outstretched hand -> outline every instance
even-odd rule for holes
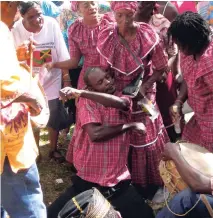
[[[74,99],[79,97],[81,93],[81,90],[79,90],[74,88],[68,87],[66,87],[62,89],[59,91],[60,98],[61,100],[66,102],[66,101],[70,99]]]
[[[41,67],[45,67],[49,73],[54,67],[54,63],[46,63]]]

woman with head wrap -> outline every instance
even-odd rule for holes
[[[140,1],[138,5],[137,11],[135,15],[135,20],[139,22],[144,22],[149,24],[153,27],[160,37],[163,46],[165,50],[169,57],[169,68],[172,70],[165,75],[165,79],[157,83],[157,87],[156,100],[163,118],[164,125],[168,127],[167,132],[169,136],[171,141],[176,142],[179,135],[175,131],[172,120],[170,116],[170,108],[175,101],[177,96],[177,93],[175,81],[175,77],[178,73],[179,65],[178,54],[178,50],[176,44],[169,45],[167,38],[167,31],[170,25],[170,21],[158,12],[158,5],[156,1],[150,1],[152,2],[144,1]],[[166,101],[164,100],[166,97]]]
[[[148,24],[134,22],[134,16],[138,6],[136,1],[126,2],[117,2],[113,1],[111,4],[111,8],[114,12],[116,23],[109,25],[99,33],[97,48],[103,59],[110,65],[115,76],[115,81],[117,84],[117,88],[120,92],[135,79],[140,75],[142,70],[140,65],[144,65],[144,74],[141,91],[145,96],[155,104],[156,88],[155,82],[159,79],[167,67],[168,61],[163,49],[158,35]],[[169,141],[169,139],[162,121],[162,118],[157,107],[156,109],[158,113],[155,117],[151,117],[145,112],[141,108],[138,104],[139,99],[134,98],[133,103],[132,122],[144,122],[147,131],[144,135],[133,132],[131,136],[132,156],[132,182],[141,189],[141,187],[146,187],[150,184],[158,185],[162,185],[162,181],[159,174],[158,169],[160,158],[160,154],[164,147],[165,142]],[[155,68],[155,73],[153,73],[152,68]]]
[[[69,27],[68,32],[68,39],[69,45],[70,59],[62,62],[57,62],[47,65],[47,68],[52,69],[50,68],[72,69],[76,69],[82,56],[84,57],[84,62],[79,76],[78,83],[78,88],[81,89],[85,87],[83,79],[85,71],[88,67],[95,66],[100,66],[100,56],[96,49],[98,33],[102,29],[104,25],[107,25],[109,18],[107,15],[100,15],[98,11],[98,3],[94,1],[71,1],[71,7],[72,11],[77,13],[81,16]],[[73,136],[67,153],[67,160],[72,164],[72,145],[75,140]]]
[[[48,68],[73,69],[77,68],[81,57],[84,56],[84,62],[82,71],[80,75],[78,84],[78,88],[84,87],[83,76],[86,69],[91,66],[100,66],[100,61],[99,54],[96,49],[97,41],[97,37],[99,32],[110,20],[109,16],[100,15],[98,11],[98,3],[94,1],[71,1],[71,7],[73,12],[77,12],[80,16],[68,29],[68,38],[70,55],[71,59],[63,62],[56,62],[51,64],[46,67]]]

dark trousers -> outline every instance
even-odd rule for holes
[[[186,189],[176,195],[169,203],[169,206],[173,213],[170,212],[167,207],[166,207],[159,212],[156,217],[157,218],[176,218],[180,216],[176,216],[175,213],[178,214],[184,214],[187,212],[195,205],[199,198],[199,195],[189,189]],[[199,202],[195,208],[185,216],[183,217],[188,218],[209,218],[211,217],[206,207],[202,201],[199,201]],[[211,195],[206,195],[206,197],[212,208],[213,208],[213,196]]]
[[[86,181],[75,175],[72,180],[74,184],[71,186],[51,204],[48,209],[48,218],[57,218],[57,216],[60,211],[69,200],[73,197],[79,194],[84,191],[91,189],[92,187],[96,187],[109,201],[114,207],[117,210],[121,213],[122,218],[141,218],[139,217],[148,218],[154,218],[152,210],[145,202],[143,198],[136,192],[135,188],[131,185],[129,180],[123,181],[113,187],[103,187],[97,184]]]

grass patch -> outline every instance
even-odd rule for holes
[[[72,172],[69,164],[67,163],[57,164],[54,160],[50,160],[48,156],[49,152],[49,147],[48,134],[46,130],[42,130],[40,136],[40,149],[42,157],[42,159],[40,163],[38,163],[38,167],[40,176],[40,180],[44,196],[44,201],[47,206],[51,204],[61,193],[63,193],[66,188],[71,185],[71,178]],[[64,138],[66,137],[60,136],[59,137],[59,145],[60,143],[62,149],[66,150],[68,146],[69,142],[69,141]],[[63,183],[58,184],[56,183],[56,179],[62,179]],[[72,133],[74,127],[71,127],[70,133],[71,132]]]

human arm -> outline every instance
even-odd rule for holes
[[[26,93],[24,93],[13,101],[13,103],[24,103],[29,107],[29,111],[31,115],[32,116],[36,116],[40,114],[42,109],[42,107],[37,98],[30,94],[25,92]]]
[[[23,87],[24,85],[19,81],[19,77],[17,76],[10,76],[12,77],[5,78],[1,78],[1,109],[8,107],[10,104],[15,103],[25,103],[29,108],[29,110],[32,116],[35,116],[41,113],[42,107],[37,98],[30,93],[24,90]]]
[[[66,87],[60,90],[60,97],[65,101],[74,97],[74,98],[77,97],[86,98],[99,103],[106,107],[111,107],[119,109],[125,111],[129,110],[130,106],[130,102],[125,98],[121,98],[114,95],[107,94],[105,93],[101,93],[84,90],[78,90],[73,88],[67,87]]]
[[[69,87],[73,86],[71,85],[71,81],[70,77],[69,72],[68,70],[62,70],[62,77],[63,87]]]
[[[159,12],[160,13],[163,15],[171,22],[178,16],[178,11],[174,4],[170,2],[163,2],[159,1],[156,3],[160,5]]]
[[[199,193],[208,194],[212,194],[211,185],[211,178],[202,174],[202,173],[197,170],[189,165],[182,155],[180,150],[180,146],[177,144],[171,143],[167,143],[165,147],[165,149],[163,153],[163,158],[168,160],[173,160],[178,171],[180,175],[187,184],[188,186],[192,188],[192,190]]]
[[[56,68],[58,68],[64,70],[74,69],[78,67],[78,64],[80,60],[81,56],[81,55],[78,49],[76,48],[77,46],[74,42],[70,42],[73,40],[69,40],[69,43],[73,50],[76,50],[72,52],[70,50],[70,55],[68,52],[63,36],[59,27],[58,23],[55,20],[55,26],[54,24],[55,30],[54,29],[55,35],[55,41],[58,60],[56,62],[49,64],[49,69]],[[75,55],[72,54],[74,53]]]
[[[172,69],[173,76],[175,77],[175,81],[179,84],[181,84],[183,81],[183,76],[181,71],[180,62],[180,53],[179,51],[175,59],[174,58],[174,62],[171,69]]]
[[[64,70],[74,69],[78,67],[78,64],[80,60],[80,57],[71,57],[73,58],[64,61],[51,63],[52,64],[46,64],[46,68],[49,70],[53,69],[54,68],[58,68]]]
[[[129,117],[131,115],[131,111],[130,110],[125,112],[124,114],[120,114],[119,112],[114,109],[110,108],[105,108],[101,105],[91,100],[84,98],[80,98],[77,105],[78,107],[78,112],[79,122],[82,128],[84,128],[88,134],[91,140],[96,142],[101,141],[106,141],[115,137],[131,129],[137,129],[143,133],[144,133],[145,129],[145,127],[143,123],[133,123],[135,124],[128,123]],[[109,123],[108,122],[109,120],[114,121]],[[111,117],[106,117],[106,116],[110,116]]]
[[[29,95],[27,96],[28,90],[26,90],[26,85],[21,81],[25,80],[21,77],[20,71],[21,69],[18,61],[16,52],[12,39],[11,34],[6,26],[5,33],[2,28],[2,31],[0,43],[1,41],[0,46],[2,50],[3,51],[7,51],[9,55],[5,55],[4,52],[0,55],[1,62],[0,81],[1,94],[0,103],[0,109],[6,108],[7,107],[16,102],[20,102],[28,104],[29,108],[32,113],[32,115],[36,115],[40,113],[41,108],[40,104],[37,104],[37,101]]]
[[[187,85],[185,81],[186,80],[183,80],[180,86],[179,94],[176,100],[175,99],[175,103],[170,107],[170,114],[172,119],[174,123],[179,120],[180,120],[182,115],[182,111],[183,103],[187,100],[188,96]]]
[[[145,129],[146,129],[143,123],[132,123],[122,124],[114,126],[103,125],[95,123],[90,123],[85,125],[84,125],[83,129],[84,128],[88,134],[92,142],[96,142],[107,141],[124,133],[130,130],[135,130],[145,133]]]
[[[63,70],[74,69],[78,67],[78,64],[80,60],[80,57],[74,57],[70,59],[65,61],[59,62],[57,62],[53,63],[52,69],[53,68],[59,68]]]
[[[167,54],[166,54],[162,44],[160,41],[158,43],[153,50],[151,56],[152,64],[154,71],[153,69],[153,74],[151,75],[147,81],[142,84],[142,94],[146,94],[147,90],[157,81],[159,81],[163,74],[168,71],[168,58]]]
[[[176,65],[177,63],[177,61],[176,61],[179,56],[179,53],[178,48],[176,44],[172,42],[168,42],[168,46],[167,46],[168,48],[166,50],[169,58],[168,63],[169,69],[172,69],[175,63]],[[178,66],[177,64],[176,67]]]
[[[166,37],[167,45],[168,45],[167,52],[169,56],[169,60],[168,63],[169,67],[172,71],[174,77],[177,82],[180,83],[183,81],[182,72],[181,74],[180,59],[180,51],[178,49],[177,44],[175,44],[172,40],[168,38],[168,36]]]
[[[180,119],[181,115],[181,112],[183,104],[187,99],[188,97],[187,85],[185,81],[186,80],[183,80],[180,86],[179,94],[176,100],[175,99],[175,103],[171,106],[170,111],[171,116],[173,121],[175,122],[176,120]],[[175,107],[175,111],[174,109]]]

